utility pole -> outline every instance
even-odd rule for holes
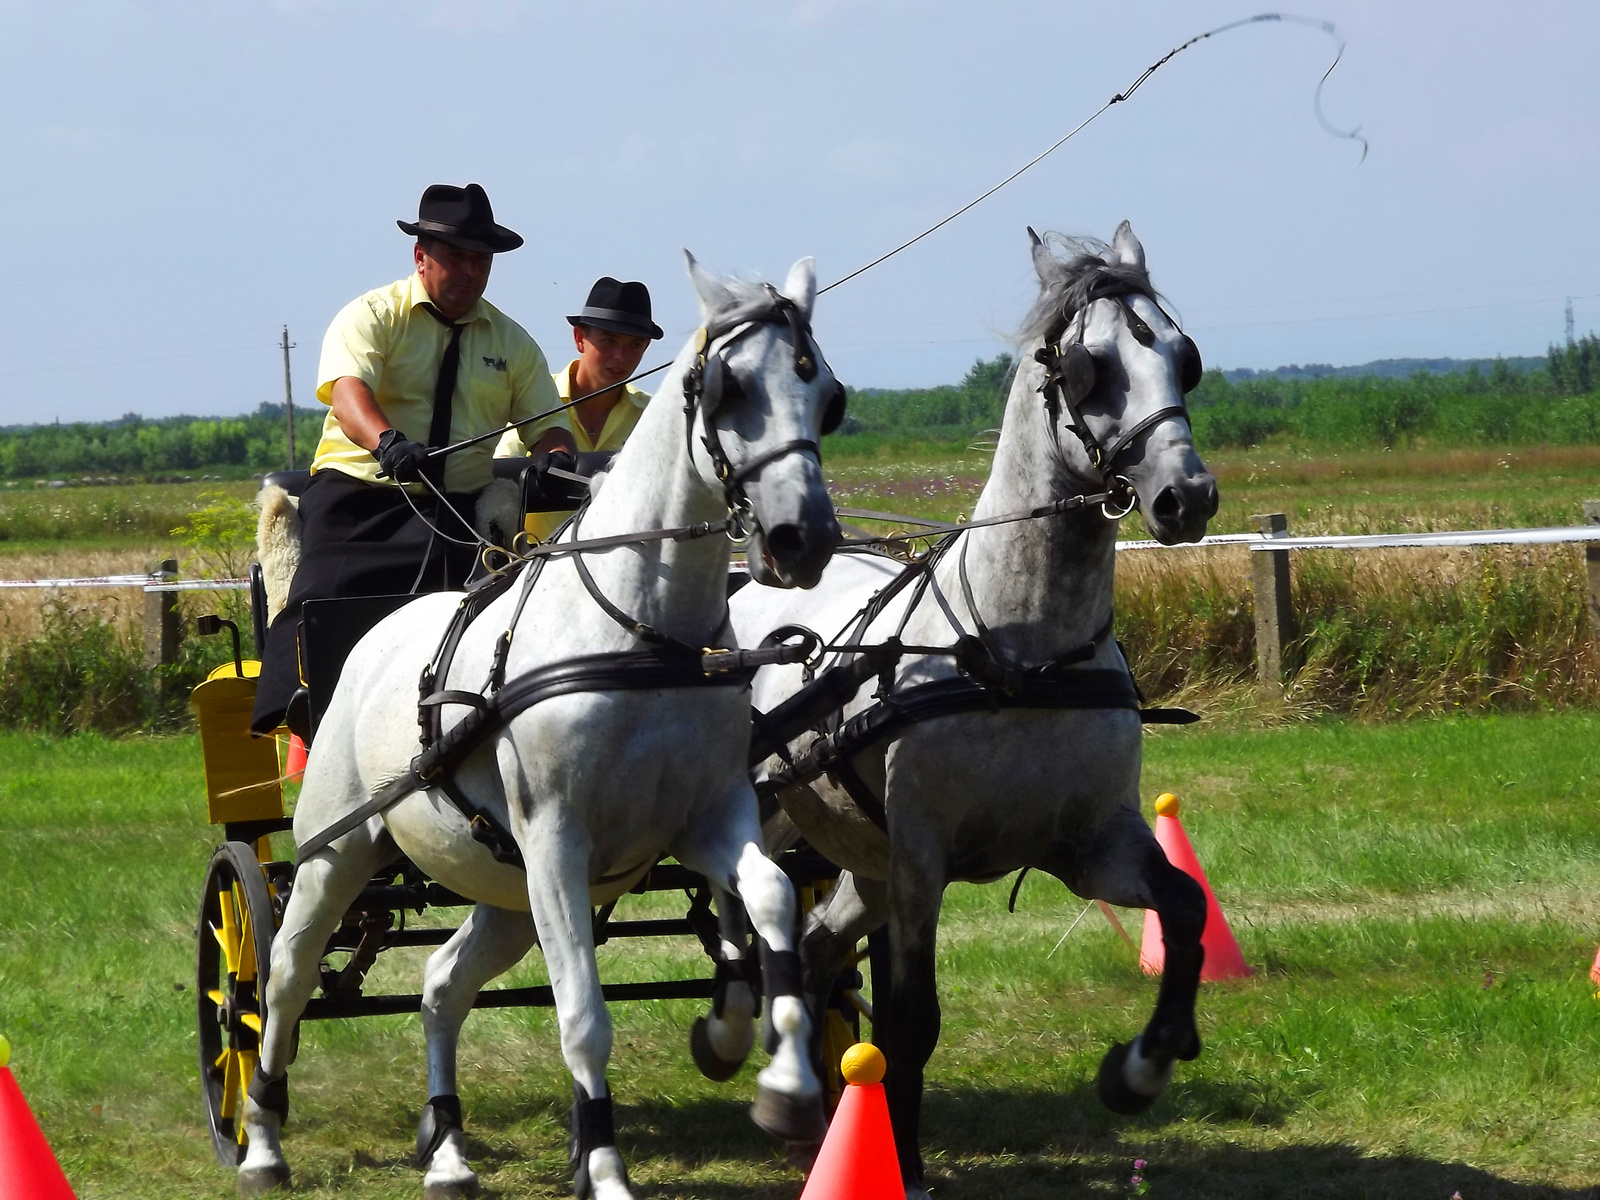
[[[1566,343],[1569,347],[1575,344],[1575,330],[1572,300],[1570,296],[1566,298],[1565,313],[1565,327]]]
[[[292,470],[296,469],[296,460],[294,430],[294,414],[293,409],[289,351],[298,344],[290,342],[286,324],[282,331],[281,349],[283,353],[284,369],[286,430],[288,469]],[[1569,304],[1569,330],[1570,328],[1570,302]]]

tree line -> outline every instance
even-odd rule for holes
[[[283,405],[263,404],[251,415],[227,418],[198,418],[181,416],[149,421],[133,413],[111,422],[59,424],[16,427],[0,432],[0,478],[16,480],[85,475],[148,476],[229,467],[261,472],[283,469],[288,463],[286,426]],[[321,435],[324,411],[319,404],[314,409],[295,413],[296,465],[307,466]]]
[[[1294,442],[1315,448],[1391,448],[1425,443],[1454,445],[1575,444],[1600,443],[1600,337],[1590,334],[1566,346],[1550,346],[1542,369],[1520,370],[1499,359],[1485,372],[1474,365],[1453,374],[1418,371],[1405,379],[1373,375],[1277,378],[1266,374],[1232,381],[1219,370],[1209,371],[1188,398],[1197,445],[1206,448],[1245,448],[1273,441]],[[1010,354],[976,362],[959,385],[913,390],[850,389],[849,415],[838,439],[843,449],[853,439],[950,441],[969,440],[999,427],[1017,362]]]
[[[1408,378],[1332,376],[1312,379],[1265,376],[1231,381],[1220,371],[1209,371],[1189,399],[1197,444],[1203,449],[1244,448],[1268,442],[1293,442],[1315,448],[1390,448],[1424,443],[1457,445],[1600,444],[1600,337],[1590,334],[1567,345],[1550,347],[1542,370],[1515,370],[1504,361],[1447,375],[1419,371]],[[156,476],[212,469],[265,472],[288,465],[283,405],[262,404],[253,414],[229,418],[174,417],[150,421],[131,414],[116,421],[14,427],[0,431],[0,479],[17,480],[86,476]],[[841,449],[884,441],[969,442],[1000,426],[1017,361],[1005,353],[975,362],[958,384],[922,389],[849,389],[849,412],[839,433],[829,440]],[[308,465],[321,433],[324,410],[319,405],[295,414],[297,465]]]

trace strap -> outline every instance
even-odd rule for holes
[[[435,785],[441,777],[524,711],[550,698],[582,692],[672,689],[691,687],[746,687],[757,666],[802,660],[811,648],[801,644],[744,651],[714,650],[693,655],[645,650],[589,655],[554,663],[512,679],[497,693],[486,698],[470,692],[473,701],[463,701],[458,693],[444,693],[439,703],[469,703],[471,710],[465,718],[417,755],[403,774],[379,789],[368,801],[299,845],[296,866],[413,793]]]

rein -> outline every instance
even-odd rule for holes
[[[601,592],[583,558],[584,552],[651,541],[684,541],[723,531],[735,536],[747,533],[756,519],[742,482],[779,457],[802,450],[821,454],[817,442],[803,438],[781,443],[736,468],[726,453],[712,417],[723,402],[730,371],[723,356],[737,340],[765,323],[784,322],[794,337],[794,372],[805,383],[816,378],[818,366],[807,320],[796,304],[767,284],[767,298],[730,314],[698,335],[695,364],[685,378],[685,410],[690,469],[695,469],[692,441],[696,414],[730,515],[721,521],[584,540],[576,538],[587,504],[555,535],[558,540],[570,528],[574,539],[530,548],[514,567],[496,575],[463,597],[419,681],[418,718],[421,748],[405,772],[379,789],[368,801],[299,845],[296,865],[418,790],[437,786],[466,819],[474,839],[484,844],[497,861],[525,869],[518,846],[508,830],[464,794],[453,777],[454,768],[524,711],[548,699],[583,692],[747,686],[760,666],[805,661],[814,655],[819,639],[802,632],[798,644],[770,638],[754,651],[691,645],[628,615]],[[606,616],[649,646],[643,649],[586,655],[551,663],[506,680],[505,667],[515,629],[549,557],[569,553],[584,589]],[[526,573],[508,629],[496,640],[489,676],[479,691],[443,688],[467,625],[508,590],[519,573]],[[445,731],[441,712],[445,705],[469,708],[466,717]],[[726,608],[712,640],[716,640],[728,623]],[[718,338],[727,338],[714,353],[707,350]]]

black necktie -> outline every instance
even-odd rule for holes
[[[451,329],[450,339],[442,358],[434,392],[432,416],[427,444],[433,448],[449,445],[453,398],[460,364],[460,343],[465,324],[451,324],[432,305],[424,304],[424,308],[437,320]]]

